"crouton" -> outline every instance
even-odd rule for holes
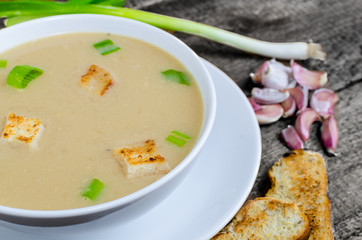
[[[299,208],[295,203],[272,198],[262,197],[254,200],[250,200],[246,205],[241,208],[229,225],[228,225],[218,234],[211,240],[249,240],[247,239],[262,240],[282,239],[289,240],[299,240],[306,239],[309,234],[309,222],[307,217]]]
[[[163,174],[169,172],[170,168],[164,157],[163,157],[158,153],[158,149],[155,142],[152,140],[147,140],[146,142],[140,145],[136,145],[129,148],[118,148],[114,150],[114,155],[116,159],[122,168],[128,178],[140,177],[150,175]]]
[[[37,118],[28,118],[14,114],[15,113],[9,113],[5,126],[4,131],[2,134],[2,139],[6,140],[9,142],[22,142],[28,144],[33,147],[36,146],[39,139],[44,129],[43,123]]]
[[[96,65],[91,65],[87,73],[80,78],[81,85],[95,95],[101,96],[112,86],[113,82],[113,80],[109,72],[108,72],[104,69]]]

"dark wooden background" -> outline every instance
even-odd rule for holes
[[[327,164],[328,180],[328,196],[331,202],[332,220],[335,239],[362,239],[362,104],[362,0],[255,0],[128,0],[127,6],[130,7],[197,21],[263,40],[279,42],[302,41],[312,40],[321,44],[328,55],[325,63],[314,60],[302,61],[302,65],[310,69],[327,71],[329,76],[327,87],[332,89],[338,93],[340,100],[337,106],[336,116],[340,133],[340,140],[337,150],[339,157],[328,157],[323,151],[317,136],[319,125],[313,124],[309,148],[324,155]],[[252,56],[231,48],[201,38],[179,33],[175,34],[188,45],[200,56],[214,64],[236,81],[247,96],[253,86],[249,77],[249,73],[254,71],[265,59],[261,57]],[[286,119],[270,125],[261,127],[263,147],[261,165],[257,179],[251,193],[250,198],[262,196],[268,188],[267,171],[276,161],[289,151],[278,139],[278,133],[289,124],[293,124],[294,120]]]

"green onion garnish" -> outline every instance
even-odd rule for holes
[[[94,201],[98,196],[101,191],[104,187],[104,185],[101,181],[96,178],[95,177],[92,181],[82,194],[82,196],[86,197]]]
[[[169,135],[166,139],[167,141],[176,145],[180,147],[184,146],[186,143],[186,141],[176,137],[172,135]]]
[[[167,141],[176,145],[180,147],[184,146],[186,143],[185,139],[186,140],[188,140],[192,138],[184,134],[177,131],[171,131],[171,134],[177,135],[176,136],[170,135],[166,138]]]
[[[182,72],[174,70],[175,69],[168,69],[168,70],[161,72],[165,79],[170,80],[168,81],[173,81],[178,83],[186,85],[190,85],[190,83],[186,74]]]
[[[171,133],[175,135],[188,140],[189,139],[190,139],[192,138],[184,134],[177,131],[171,131]]]
[[[7,60],[0,60],[0,68],[6,68],[7,64]]]
[[[108,39],[94,44],[93,45],[102,55],[106,55],[116,51],[121,49],[119,48],[121,47],[114,45],[114,43],[110,40]]]
[[[30,82],[39,76],[42,75],[43,71],[42,69],[33,66],[25,65],[16,65],[10,72],[7,78],[7,84],[10,86],[21,89],[25,88]]]

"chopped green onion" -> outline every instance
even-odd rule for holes
[[[95,177],[92,181],[82,194],[82,196],[86,197],[94,201],[98,196],[101,191],[104,187],[104,185],[101,181],[96,178]]]
[[[185,139],[186,140],[192,139],[191,138],[191,137],[179,132],[174,130],[175,131],[171,131],[171,134],[173,134],[177,136],[169,135],[166,139],[167,141],[176,145],[180,147],[184,146],[186,143]]]
[[[172,131],[171,133],[175,135],[188,140],[189,139],[190,139],[192,138],[184,134],[177,131]]]
[[[188,79],[186,74],[182,72],[174,70],[175,69],[169,69],[160,73],[165,77],[165,79],[176,82],[182,84],[186,85],[190,85],[190,83]]]
[[[7,84],[10,86],[21,89],[25,88],[30,82],[39,76],[42,75],[43,71],[42,69],[33,66],[25,65],[16,65],[10,72],[7,78]]]
[[[169,135],[166,139],[167,141],[176,145],[180,147],[184,146],[186,143],[186,141],[176,137],[172,135]]]
[[[115,45],[114,44],[111,40],[107,39],[106,40],[93,44],[93,45],[102,55],[106,55],[116,51],[120,50],[120,47]]]
[[[6,68],[7,64],[7,60],[0,60],[0,68]]]

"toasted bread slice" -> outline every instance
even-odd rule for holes
[[[20,142],[25,143],[32,147],[38,146],[36,145],[43,131],[44,127],[42,122],[37,118],[28,118],[14,114],[15,113],[10,113],[7,118],[7,120],[2,135],[2,139],[3,139],[9,142]]]
[[[96,65],[91,65],[87,73],[80,78],[81,85],[95,95],[102,96],[112,85],[113,80],[109,72],[108,72],[104,69]]]
[[[267,192],[266,196],[269,197],[292,201],[298,204],[300,208],[308,217],[310,224],[310,235],[308,239],[322,239],[324,240],[333,239],[330,220],[330,204],[326,195],[327,181],[326,171],[323,159],[318,153],[308,152],[301,150],[294,150],[289,156],[278,161],[268,172],[272,184],[271,189]]]
[[[285,240],[298,240],[307,239],[309,232],[309,223],[307,218],[295,203],[294,203],[272,198],[263,197],[248,201],[246,205],[241,208],[232,221],[227,227],[211,240],[270,240],[276,239]]]
[[[140,177],[150,175],[161,174],[169,172],[170,168],[164,157],[163,157],[158,153],[158,149],[155,142],[152,140],[147,140],[144,144],[140,145],[136,145],[129,148],[118,148],[114,150],[114,155],[128,178]]]

